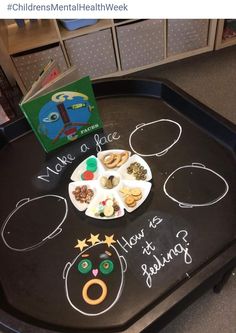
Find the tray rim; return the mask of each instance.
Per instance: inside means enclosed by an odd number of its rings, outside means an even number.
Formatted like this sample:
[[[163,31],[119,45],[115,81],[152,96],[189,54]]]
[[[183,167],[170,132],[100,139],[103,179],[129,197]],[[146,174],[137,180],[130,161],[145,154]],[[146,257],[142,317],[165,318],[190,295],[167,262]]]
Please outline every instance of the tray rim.
[[[228,142],[224,143],[233,150],[234,154],[236,154],[236,149],[235,145],[236,137],[236,124],[235,124],[201,102],[170,81],[166,79],[159,78],[155,79],[151,78],[131,77],[114,77],[112,78],[102,79],[93,81],[93,87],[96,100],[97,99],[116,97],[132,96],[137,96],[157,98],[162,98],[161,94],[164,93],[165,88],[175,93],[184,100],[198,108],[198,117],[204,115],[213,120],[220,125],[221,129],[230,136],[234,137]],[[2,141],[2,145],[4,145],[15,140],[28,133],[32,132],[32,131],[25,117],[23,115],[17,118],[0,125],[0,137]],[[112,85],[117,84],[123,89],[126,88],[124,82],[132,83],[137,90],[138,86],[144,87],[144,85],[155,85],[156,90],[155,93],[135,93],[135,91],[126,93],[117,91],[117,88],[114,94],[107,93],[103,93],[104,86],[109,89]]]
[[[183,309],[187,306],[181,304],[188,298],[195,298],[200,295],[199,288],[203,290],[208,289],[212,282],[222,271],[226,271],[231,267],[236,267],[236,239],[225,249],[222,249],[215,257],[210,259],[208,263],[204,263],[193,275],[190,280],[183,280],[180,286],[174,286],[167,294],[163,295],[163,299],[157,299],[150,309],[146,309],[146,311],[139,319],[133,318],[129,321],[116,328],[111,327],[111,331],[122,332],[137,332],[143,329],[157,321],[160,321],[172,311],[177,314],[175,308],[179,306]],[[101,85],[109,85],[113,82],[120,83],[125,81],[134,83],[159,85],[160,93],[164,86],[172,90],[189,102],[194,104],[198,107],[201,114],[206,114],[220,124],[226,132],[236,138],[236,125],[226,119],[216,112],[200,102],[177,86],[166,79],[150,79],[127,77],[129,78],[115,78],[95,81],[93,85],[95,89],[95,95],[97,99],[109,98],[114,97],[132,96],[132,94],[121,94],[117,93],[117,95],[96,93],[96,89],[101,87]],[[17,333],[16,327],[21,328],[21,332],[30,333],[36,332],[43,333],[62,332],[60,331],[44,328],[44,324],[37,326],[26,322],[23,317],[19,316],[15,317],[12,314],[0,309],[0,328]],[[17,139],[23,135],[27,134],[31,130],[27,126],[27,121],[23,116],[18,119],[4,124],[0,128],[0,133],[6,141],[6,143]],[[20,134],[15,137],[11,135],[7,136],[6,128],[11,129],[11,126],[13,129],[17,127]],[[160,98],[162,97],[158,95],[137,94],[133,93],[133,96],[138,96]],[[232,146],[229,141],[226,145],[229,150],[231,148],[235,157],[236,151],[235,146]],[[88,329],[89,333],[93,329]],[[5,323],[1,322],[4,318]],[[35,323],[39,320],[34,319]]]
[[[200,297],[205,292],[215,285],[224,274],[236,267],[236,240],[232,244],[222,251],[220,255],[215,256],[208,264],[201,267],[198,270],[190,279],[187,278],[181,282],[180,286],[176,287],[167,294],[162,297],[156,305],[154,304],[151,309],[147,310],[139,319],[135,318],[125,323],[119,327],[111,327],[111,332],[122,333],[132,333],[139,332],[148,327],[153,326],[155,327],[155,332],[157,332],[165,326],[192,303]],[[51,325],[48,330],[45,325],[41,325],[39,320],[35,319],[35,322],[39,322],[39,326],[34,325],[27,322],[22,318],[13,316],[13,315],[1,309],[0,310],[0,328],[6,332],[19,333],[19,331],[15,329],[21,327],[21,333],[51,333],[74,332],[76,330],[66,328],[58,330],[57,328],[52,330]],[[87,332],[95,332],[91,329],[86,329]],[[75,332],[82,332],[84,331],[80,329]],[[101,329],[96,332],[103,332],[103,330]]]

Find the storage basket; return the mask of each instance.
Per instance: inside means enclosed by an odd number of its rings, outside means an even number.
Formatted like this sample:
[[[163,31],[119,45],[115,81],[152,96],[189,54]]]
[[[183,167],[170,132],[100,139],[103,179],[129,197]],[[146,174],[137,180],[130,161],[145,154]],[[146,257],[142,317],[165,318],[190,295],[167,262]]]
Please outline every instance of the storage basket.
[[[60,45],[56,45],[56,46],[44,48],[36,49],[32,51],[18,54],[12,56],[15,66],[26,88],[29,90],[32,84],[38,77],[42,70],[47,64],[50,60],[50,59],[54,59],[58,63],[59,67],[62,72],[66,70],[67,68],[66,62]]]
[[[174,19],[172,20],[168,20],[168,56],[172,56],[178,54],[179,54],[193,50],[202,48],[207,46],[208,36],[208,32],[209,20],[201,19]]]
[[[110,28],[100,31],[81,36],[75,38],[69,39],[65,41],[65,45],[71,64],[77,66],[80,76],[88,75],[92,78],[106,75],[117,71],[117,68],[114,50],[112,37]]]
[[[159,61],[164,58],[164,20],[145,20],[145,21],[123,25],[116,27],[118,41],[121,60],[122,69],[125,70],[129,69],[143,66],[151,64]]]

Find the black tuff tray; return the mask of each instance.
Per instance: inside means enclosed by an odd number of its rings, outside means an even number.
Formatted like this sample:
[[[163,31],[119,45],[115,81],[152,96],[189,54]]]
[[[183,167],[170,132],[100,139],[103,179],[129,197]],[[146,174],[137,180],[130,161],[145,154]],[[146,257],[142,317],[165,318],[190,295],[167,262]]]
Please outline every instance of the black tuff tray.
[[[136,79],[115,79],[94,83],[94,89],[104,126],[104,130],[92,134],[49,154],[45,154],[32,132],[22,136],[29,128],[24,118],[1,128],[1,136],[7,141],[16,140],[3,146],[0,152],[1,196],[1,232],[0,245],[1,267],[0,273],[1,293],[0,328],[15,332],[137,332],[155,327],[155,332],[201,293],[219,280],[236,262],[235,222],[236,214],[236,194],[235,159],[236,137],[235,126],[167,81]],[[99,149],[124,149],[141,154],[152,170],[152,189],[146,201],[135,211],[115,220],[106,221],[89,218],[73,206],[68,195],[68,186],[72,172],[78,164],[90,155],[96,154]],[[81,299],[81,290],[89,277],[79,276],[73,266],[80,251],[74,248],[78,240],[89,239],[92,235],[99,235],[100,241],[113,234],[117,242],[108,249],[113,255],[115,268],[112,275],[96,276],[107,285],[107,295],[104,302],[98,305],[85,305]],[[105,245],[100,244],[91,248],[90,258],[96,258]],[[91,292],[99,297],[101,291],[95,289]],[[67,277],[67,288],[63,277]]]

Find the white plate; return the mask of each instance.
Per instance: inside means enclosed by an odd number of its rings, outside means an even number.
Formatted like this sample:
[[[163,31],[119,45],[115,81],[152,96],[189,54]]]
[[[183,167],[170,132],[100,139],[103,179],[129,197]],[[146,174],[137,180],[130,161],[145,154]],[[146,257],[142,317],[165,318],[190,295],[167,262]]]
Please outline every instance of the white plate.
[[[87,216],[98,219],[106,220],[119,218],[123,216],[124,214],[124,206],[117,192],[110,190],[109,192],[107,191],[99,191],[89,205],[89,206],[85,213]],[[97,213],[99,210],[100,202],[107,200],[107,199],[111,199],[111,200],[115,199],[117,202],[120,208],[119,213],[113,216],[107,217],[101,217],[100,215],[96,215],[96,211]]]
[[[126,180],[136,180],[134,176],[132,174],[128,174],[127,172],[127,168],[129,167],[131,163],[137,162],[139,163],[147,170],[146,179],[145,181],[150,181],[152,178],[152,174],[150,168],[144,159],[138,155],[135,154],[130,157],[127,162],[120,167],[119,172],[120,173],[122,178]]]
[[[118,193],[125,208],[127,212],[131,213],[131,212],[135,210],[139,207],[141,206],[148,196],[150,192],[152,185],[150,182],[138,180],[133,181],[131,180],[125,180],[121,182],[118,187]],[[140,189],[142,193],[142,197],[140,200],[136,201],[136,206],[134,207],[129,207],[125,202],[125,196],[119,191],[124,187],[126,187],[130,189],[135,188],[140,188]]]
[[[75,207],[80,211],[84,211],[87,216],[97,219],[107,220],[114,219],[124,216],[125,210],[130,213],[139,207],[146,199],[151,189],[152,184],[148,181],[152,179],[152,174],[148,165],[144,159],[138,155],[132,155],[128,150],[129,158],[121,167],[109,169],[102,165],[101,159],[107,154],[125,152],[127,150],[115,149],[98,152],[97,156],[91,155],[78,165],[71,176],[71,178],[74,182],[70,183],[68,189],[70,198]],[[109,217],[97,215],[95,213],[99,211],[98,207],[100,202],[104,201],[109,197],[115,198],[120,208],[119,213]],[[130,207],[125,204],[123,197],[119,190],[123,186],[133,188],[137,187],[141,189],[142,193],[142,198],[136,202],[136,207]],[[86,185],[94,191],[94,196],[89,204],[81,203],[75,199],[73,192],[77,186],[81,186]],[[98,167],[94,175],[94,179],[89,181],[85,181],[81,179],[81,175],[86,169],[86,160],[91,157],[96,158]],[[134,176],[127,173],[127,167],[134,162],[139,162],[147,171],[146,180],[136,180]],[[100,183],[101,177],[105,176],[109,178],[110,174],[120,178],[120,181],[118,185],[112,189],[103,188]]]
[[[84,181],[81,178],[81,176],[86,169],[86,163],[87,159],[94,157],[97,161],[97,169],[95,173],[94,171],[94,179],[92,180],[96,180],[98,177],[100,173],[104,171],[104,169],[101,163],[98,158],[95,157],[97,156],[91,155],[78,165],[74,171],[73,172],[71,176],[71,180],[74,181]]]
[[[122,153],[126,151],[128,152],[129,157],[130,159],[131,152],[127,150],[117,149],[113,149],[115,150],[108,150],[102,151],[97,154],[97,156],[100,162],[106,171],[107,170],[119,170],[119,169],[123,164],[119,167],[109,168],[107,168],[105,164],[103,164],[102,160],[104,157],[106,155],[114,153],[114,154],[118,154]]]
[[[121,177],[121,176],[119,172],[110,170],[111,171],[106,171],[100,174],[99,178],[98,179],[98,185],[101,189],[102,190],[107,191],[116,190],[120,183],[122,178]],[[102,177],[106,177],[108,178],[110,176],[112,175],[117,178],[119,178],[119,184],[118,182],[117,186],[113,187],[112,189],[108,189],[102,186],[101,183],[101,179]]]
[[[79,211],[83,211],[87,209],[89,204],[90,203],[82,203],[75,199],[73,192],[77,186],[80,186],[87,185],[90,190],[91,188],[94,192],[94,195],[92,199],[96,196],[97,189],[98,185],[97,181],[75,181],[77,182],[73,182],[69,183],[68,190],[70,199],[73,204]]]

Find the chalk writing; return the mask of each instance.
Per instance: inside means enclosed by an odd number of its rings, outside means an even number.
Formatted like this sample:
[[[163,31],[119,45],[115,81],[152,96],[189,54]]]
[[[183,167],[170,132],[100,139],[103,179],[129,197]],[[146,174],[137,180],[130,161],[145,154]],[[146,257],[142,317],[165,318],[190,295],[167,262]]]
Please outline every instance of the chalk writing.
[[[189,243],[186,243],[186,238],[188,234],[189,233],[185,230],[181,230],[176,234],[176,238],[178,238],[180,234],[184,234],[184,236],[182,236],[182,241],[183,239],[186,244],[185,245],[180,243],[175,244],[173,248],[169,249],[165,255],[165,257],[162,253],[159,257],[157,255],[153,254],[153,264],[148,266],[148,265],[144,263],[141,266],[143,273],[143,275],[146,279],[146,284],[150,289],[152,286],[152,276],[158,274],[159,271],[169,263],[174,260],[176,256],[183,254],[184,260],[185,263],[188,264],[192,263],[192,258],[190,254],[189,253],[189,249],[188,247]]]
[[[146,241],[146,245],[144,246],[142,246],[143,251],[142,253],[144,254],[151,255],[152,251],[155,251],[156,247],[154,246],[152,242],[150,242]]]
[[[126,253],[128,253],[127,247],[131,249],[143,238],[144,238],[144,229],[140,229],[142,230],[137,234],[129,238],[128,240],[123,237],[122,238],[123,242],[121,243],[118,239],[117,242]]]
[[[86,152],[90,149],[87,145],[88,144],[82,144],[80,148],[81,153],[85,153]]]
[[[58,162],[59,160],[59,163],[56,163],[54,167],[51,168],[47,166],[46,168],[46,172],[44,175],[40,175],[36,177],[46,182],[50,182],[49,178],[52,173],[56,175],[59,175],[61,172],[67,165],[72,163],[75,158],[70,154],[65,155],[67,156],[57,157],[56,158]]]
[[[100,136],[99,134],[95,134],[94,137],[95,142],[96,144],[96,148],[97,152],[103,151],[102,150],[102,146],[109,143],[110,141],[110,143],[116,140],[118,140],[120,139],[120,135],[116,132],[112,132],[114,133],[109,133],[108,135],[104,136]]]
[[[156,229],[158,224],[160,224],[163,220],[163,219],[156,216],[153,216],[155,217],[151,220],[149,220],[149,227],[155,229]]]
[[[132,235],[128,237],[122,236],[120,240],[116,240],[118,244],[127,255],[131,251],[135,251],[136,255],[138,259],[137,266],[141,275],[145,280],[146,286],[150,289],[153,285],[153,279],[166,265],[170,265],[178,257],[182,257],[184,263],[188,265],[192,263],[192,258],[189,252],[190,243],[188,240],[188,231],[183,229],[174,233],[173,246],[169,245],[167,250],[163,251],[162,237],[156,237],[152,233],[157,233],[153,229],[157,230],[158,226],[166,220],[155,215],[155,216],[147,221],[148,223],[143,222],[144,227],[137,231]],[[139,257],[136,253],[140,253]],[[150,236],[152,239],[148,239]]]
[[[129,238],[128,240],[124,237],[122,237],[122,244],[121,241],[117,240],[117,242],[123,249],[127,254],[128,252],[128,248],[132,249],[132,247],[136,245],[143,237],[144,239],[144,229],[141,229],[141,231],[135,235]],[[148,220],[149,224],[149,228],[153,228],[156,229],[158,224],[160,224],[163,220],[163,219],[156,216],[152,217],[154,218]]]
[[[65,155],[60,157],[58,155],[56,158],[56,162],[54,163],[51,162],[51,165],[45,167],[45,170],[43,174],[37,176],[38,179],[44,182],[50,183],[51,177],[60,176],[65,167],[73,162],[76,158],[76,156],[71,154],[70,154]],[[93,142],[91,143],[91,147],[86,143],[82,144],[79,149],[81,153],[85,153],[93,147],[95,146],[98,152],[102,150],[102,146],[104,145],[120,139],[120,135],[116,132],[113,132],[106,135],[100,135],[96,133],[93,137]]]

